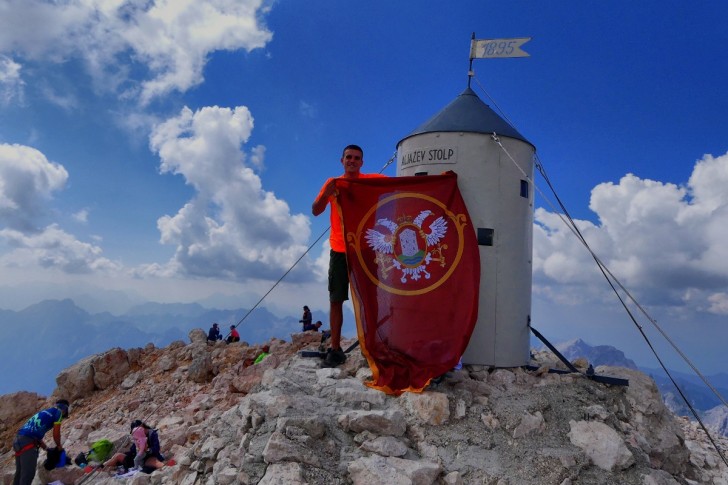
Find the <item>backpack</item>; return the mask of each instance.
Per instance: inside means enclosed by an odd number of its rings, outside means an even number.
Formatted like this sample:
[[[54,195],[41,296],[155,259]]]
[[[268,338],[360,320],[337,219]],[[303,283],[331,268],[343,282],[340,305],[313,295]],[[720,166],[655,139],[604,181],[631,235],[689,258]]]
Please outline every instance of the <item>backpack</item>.
[[[100,439],[91,444],[90,450],[86,457],[88,461],[103,462],[107,460],[113,449],[113,443],[107,439]]]
[[[163,461],[164,459],[161,453],[161,447],[158,435],[158,429],[151,429],[147,438],[148,444],[148,454],[156,457]]]

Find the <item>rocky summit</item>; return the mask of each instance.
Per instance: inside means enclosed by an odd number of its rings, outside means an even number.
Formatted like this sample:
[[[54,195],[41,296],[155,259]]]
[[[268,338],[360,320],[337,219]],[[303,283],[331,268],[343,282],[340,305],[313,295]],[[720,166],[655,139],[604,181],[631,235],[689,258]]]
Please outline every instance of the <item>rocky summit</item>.
[[[139,418],[159,430],[163,453],[175,462],[150,474],[138,473],[125,479],[112,475],[116,470],[83,469],[73,464],[48,472],[40,465],[45,455],[42,451],[35,483],[228,485],[233,484],[477,484],[500,485],[533,484],[638,484],[647,485],[698,484],[728,485],[728,469],[706,434],[690,420],[674,416],[664,405],[653,380],[637,370],[617,367],[596,367],[595,374],[629,379],[629,387],[602,384],[581,374],[548,372],[563,367],[551,353],[535,352],[532,360],[536,371],[469,366],[451,372],[424,392],[390,396],[365,386],[372,373],[358,350],[352,351],[344,366],[320,369],[320,359],[300,356],[300,350],[318,348],[319,333],[292,334],[290,342],[274,339],[268,342],[271,354],[259,364],[246,366],[244,360],[256,357],[262,348],[242,342],[208,344],[203,329],[191,330],[188,343],[177,341],[164,348],[114,349],[82,360],[58,374],[56,390],[48,398],[25,392],[3,395],[0,413],[2,484],[11,484],[15,465],[10,445],[14,434],[29,416],[60,398],[72,400],[71,416],[62,426],[64,446],[71,457],[88,450],[92,442],[106,437],[119,452],[129,449],[129,422]],[[712,433],[715,443],[726,452],[728,440]],[[584,359],[573,362],[582,370],[589,366]]]

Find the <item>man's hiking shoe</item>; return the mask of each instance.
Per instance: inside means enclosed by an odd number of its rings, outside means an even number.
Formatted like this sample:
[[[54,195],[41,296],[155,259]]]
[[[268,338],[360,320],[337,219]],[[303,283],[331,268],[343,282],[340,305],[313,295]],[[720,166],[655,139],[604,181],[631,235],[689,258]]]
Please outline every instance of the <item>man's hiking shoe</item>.
[[[325,368],[331,368],[336,367],[342,364],[346,361],[346,354],[340,349],[329,349],[326,354],[321,366]]]

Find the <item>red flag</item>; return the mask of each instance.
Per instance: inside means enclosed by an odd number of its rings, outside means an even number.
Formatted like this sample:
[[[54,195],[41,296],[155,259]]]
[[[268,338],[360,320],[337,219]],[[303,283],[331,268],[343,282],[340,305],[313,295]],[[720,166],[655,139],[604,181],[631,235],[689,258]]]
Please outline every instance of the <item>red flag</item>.
[[[357,179],[339,178],[336,183],[339,193],[337,200],[342,215],[352,296],[360,345],[373,373],[372,387],[391,394],[407,391],[421,392],[432,379],[450,370],[457,364],[467,345],[477,319],[480,272],[479,253],[474,229],[458,187],[456,174],[448,171],[445,175]]]

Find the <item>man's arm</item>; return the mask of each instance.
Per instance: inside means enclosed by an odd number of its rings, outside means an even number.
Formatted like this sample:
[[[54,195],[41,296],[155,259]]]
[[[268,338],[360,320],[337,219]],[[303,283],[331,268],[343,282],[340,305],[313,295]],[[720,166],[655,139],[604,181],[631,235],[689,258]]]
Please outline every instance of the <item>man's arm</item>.
[[[62,450],[63,448],[61,444],[61,424],[59,423],[55,423],[53,427],[53,439],[55,443],[58,450]]]
[[[333,195],[336,195],[336,179],[330,179],[323,190],[315,200],[312,205],[312,215],[317,216],[323,212],[327,207],[329,198]]]

